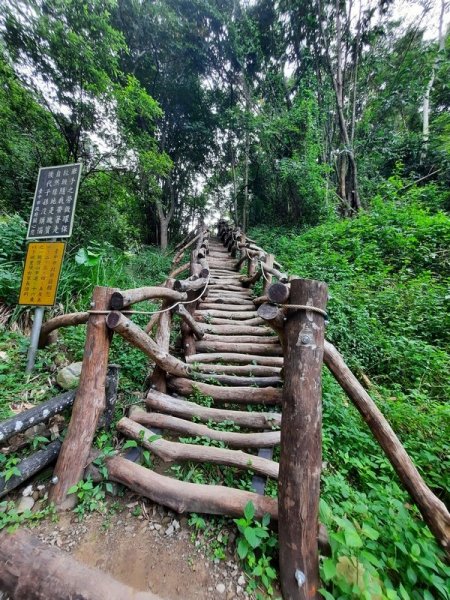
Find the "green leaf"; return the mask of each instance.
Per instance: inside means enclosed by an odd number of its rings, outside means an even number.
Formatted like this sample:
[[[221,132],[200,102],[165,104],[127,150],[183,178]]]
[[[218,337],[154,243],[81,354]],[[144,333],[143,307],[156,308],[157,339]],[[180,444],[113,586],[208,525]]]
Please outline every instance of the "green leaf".
[[[129,448],[136,447],[138,446],[137,442],[134,440],[129,440],[125,442],[122,449],[125,450]]]
[[[335,562],[332,558],[328,558],[324,560],[322,565],[323,573],[325,580],[328,581],[334,577],[336,573],[336,567]]]
[[[256,534],[256,532],[254,528],[250,527],[246,527],[244,531],[244,534],[245,538],[252,548],[256,548],[261,544],[261,540],[260,539]]]
[[[247,543],[244,539],[240,538],[237,547],[237,551],[240,558],[242,561],[247,556],[249,548]]]
[[[379,537],[379,533],[374,529],[366,523],[363,523],[362,531],[365,536],[372,540],[377,540]]]
[[[78,491],[78,485],[76,484],[72,486],[67,490],[67,494],[71,494],[79,492]]]
[[[347,546],[357,548],[362,547],[363,545],[361,538],[357,532],[354,528],[346,528],[344,531],[344,536]]]
[[[250,500],[246,505],[244,509],[244,515],[248,522],[250,522],[253,520],[255,513],[255,508],[252,502]]]
[[[320,589],[319,590],[320,594],[322,595],[325,600],[335,600],[335,597],[329,592],[323,588],[322,588]]]

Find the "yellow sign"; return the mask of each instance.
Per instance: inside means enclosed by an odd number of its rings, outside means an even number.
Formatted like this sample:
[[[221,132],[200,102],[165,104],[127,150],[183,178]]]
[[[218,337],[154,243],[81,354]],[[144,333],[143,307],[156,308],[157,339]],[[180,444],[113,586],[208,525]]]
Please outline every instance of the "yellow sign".
[[[18,304],[21,305],[44,306],[53,306],[55,302],[60,273],[62,265],[65,248],[65,242],[31,242],[28,246]]]

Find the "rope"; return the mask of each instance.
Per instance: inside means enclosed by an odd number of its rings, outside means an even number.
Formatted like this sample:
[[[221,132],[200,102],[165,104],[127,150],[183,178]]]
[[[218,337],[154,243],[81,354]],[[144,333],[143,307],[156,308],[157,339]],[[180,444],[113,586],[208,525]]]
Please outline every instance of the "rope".
[[[288,309],[303,310],[314,312],[321,315],[326,319],[328,320],[328,314],[324,310],[317,307],[312,306],[308,305],[288,304],[277,304],[277,306]]]
[[[201,299],[205,293],[210,280],[210,276],[209,274],[206,282],[205,286],[201,294],[197,297],[192,300],[186,301],[179,301],[165,309],[161,309],[153,311],[143,311],[125,310],[119,311],[125,314],[141,314],[150,315],[163,313],[171,310],[180,304],[186,305],[197,301]],[[104,311],[100,311],[91,310],[87,311],[90,314],[109,314],[112,310]]]

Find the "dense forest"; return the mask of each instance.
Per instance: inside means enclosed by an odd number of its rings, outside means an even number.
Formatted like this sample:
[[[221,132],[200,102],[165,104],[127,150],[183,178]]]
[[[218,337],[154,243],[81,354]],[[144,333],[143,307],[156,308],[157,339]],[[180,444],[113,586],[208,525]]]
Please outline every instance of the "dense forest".
[[[23,371],[31,311],[16,305],[26,244],[26,231],[39,167],[82,162],[82,172],[73,235],[68,245],[54,314],[86,309],[94,284],[125,288],[164,282],[175,244],[202,221],[213,227],[221,216],[234,223],[275,256],[290,273],[326,281],[330,289],[328,337],[337,346],[382,409],[435,494],[448,502],[449,479],[450,309],[450,47],[448,1],[403,2],[395,0],[0,0],[0,338],[2,345],[0,372],[0,419],[8,417],[12,395],[35,403],[55,393],[54,375],[59,364],[82,357],[84,338],[79,329],[68,328],[57,343],[40,353],[34,383],[17,381],[17,364]],[[320,562],[326,600],[353,598],[393,600],[449,599],[450,572],[443,555],[356,412],[348,404],[329,375],[324,375],[324,464],[321,518],[331,531],[332,557]],[[113,341],[113,356],[122,366],[122,398],[128,403],[147,375],[146,358],[133,349],[125,352]],[[272,593],[251,567],[252,589]],[[267,548],[264,569],[276,565],[275,550]],[[0,512],[0,527],[13,523],[5,510]]]

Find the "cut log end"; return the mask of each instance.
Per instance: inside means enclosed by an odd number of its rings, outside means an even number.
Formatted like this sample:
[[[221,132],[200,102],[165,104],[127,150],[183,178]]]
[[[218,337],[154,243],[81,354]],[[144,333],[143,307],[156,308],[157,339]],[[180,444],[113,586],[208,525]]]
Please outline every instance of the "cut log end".
[[[110,304],[111,309],[116,310],[122,310],[124,307],[124,298],[122,293],[120,292],[115,292],[111,295]]]

